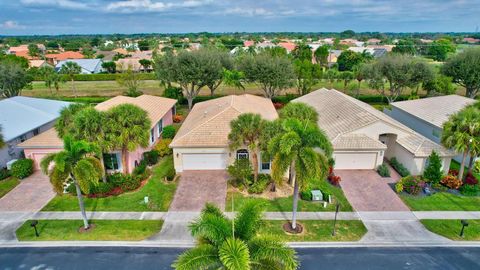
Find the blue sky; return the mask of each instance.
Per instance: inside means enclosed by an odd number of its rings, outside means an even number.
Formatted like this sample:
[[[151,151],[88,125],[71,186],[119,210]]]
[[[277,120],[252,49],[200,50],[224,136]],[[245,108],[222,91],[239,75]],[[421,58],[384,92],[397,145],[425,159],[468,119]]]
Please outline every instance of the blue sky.
[[[473,32],[480,23],[480,0],[292,0],[288,1],[250,0],[90,0],[79,1],[67,0],[0,0],[0,35],[47,34],[140,33],[173,33],[206,31],[211,32],[247,32],[280,31],[319,32],[340,31],[351,29],[358,32],[367,31],[394,32]]]

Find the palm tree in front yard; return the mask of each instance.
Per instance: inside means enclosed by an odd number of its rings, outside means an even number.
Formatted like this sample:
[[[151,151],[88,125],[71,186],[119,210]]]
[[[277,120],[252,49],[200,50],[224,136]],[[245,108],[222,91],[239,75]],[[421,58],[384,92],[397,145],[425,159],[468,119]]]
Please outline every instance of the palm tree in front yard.
[[[289,170],[294,185],[293,198],[293,213],[291,227],[295,232],[297,229],[296,219],[299,195],[299,188],[304,185],[309,179],[321,178],[325,177],[328,171],[328,159],[331,155],[332,151],[332,147],[325,133],[318,128],[317,124],[306,120],[302,121],[294,118],[286,118],[282,124],[282,131],[269,142],[269,152],[273,155],[272,176],[276,181],[283,178],[284,174]]]
[[[67,61],[69,62],[64,63],[61,68],[60,71],[61,74],[66,74],[69,79],[70,79],[72,87],[72,91],[75,97],[77,97],[76,89],[75,86],[74,81],[75,83],[75,75],[81,73],[81,67],[76,63],[71,61]]]
[[[254,182],[256,182],[258,177],[259,164],[258,163],[258,153],[260,149],[263,128],[265,125],[266,120],[263,120],[259,114],[248,113],[239,115],[237,119],[232,120],[230,124],[231,128],[230,133],[228,137],[230,142],[230,149],[235,150],[243,146],[247,146],[252,157],[252,166],[254,170]]]
[[[273,236],[259,236],[257,233],[262,221],[263,211],[263,206],[253,201],[249,201],[241,208],[233,221],[229,219],[215,206],[207,204],[201,214],[200,218],[190,225],[190,229],[193,236],[197,238],[197,245],[179,256],[172,266],[177,270],[184,270],[197,269],[201,270],[212,269],[241,270],[247,270],[251,269],[266,270],[272,269],[293,270],[298,268],[298,263],[295,251],[284,243]]]
[[[102,175],[102,168],[100,162],[95,156],[98,153],[96,145],[83,141],[75,141],[69,136],[65,136],[64,141],[64,150],[60,152],[47,155],[41,162],[41,168],[44,173],[49,175],[50,181],[58,194],[63,194],[64,183],[71,180],[75,186],[78,200],[84,224],[84,228],[88,229],[89,225],[85,210],[82,193],[83,192],[88,194],[92,186],[97,184]],[[54,166],[49,170],[50,165]]]
[[[443,130],[441,138],[441,141],[444,146],[452,149],[463,154],[458,176],[459,180],[463,179],[465,165],[468,154],[472,151],[472,154],[476,153],[480,144],[480,110],[473,106],[469,106],[450,116],[448,121],[443,124]]]

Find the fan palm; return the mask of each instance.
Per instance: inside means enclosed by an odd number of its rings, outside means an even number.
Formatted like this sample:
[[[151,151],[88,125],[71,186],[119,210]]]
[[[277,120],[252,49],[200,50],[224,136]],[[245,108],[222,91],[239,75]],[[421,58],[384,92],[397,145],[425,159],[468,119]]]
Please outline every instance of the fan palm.
[[[299,192],[299,188],[304,185],[308,180],[316,178],[323,178],[326,174],[328,170],[328,159],[331,155],[332,151],[332,147],[325,133],[318,128],[317,124],[307,120],[301,120],[293,118],[288,118],[282,121],[282,131],[269,142],[269,152],[273,155],[272,176],[278,182],[289,169],[291,178],[294,184],[293,203],[292,229],[296,230],[296,220]]]
[[[469,153],[472,149],[472,154],[477,151],[480,144],[480,111],[474,106],[469,106],[450,116],[448,121],[443,124],[443,130],[441,138],[441,143],[446,147],[453,149],[458,152],[463,153],[462,160],[458,176],[460,180],[463,178],[466,159]]]
[[[60,112],[60,115],[55,124],[55,129],[59,137],[62,138],[70,132],[70,131],[73,127],[73,120],[76,114],[82,110],[88,107],[89,105],[81,103],[74,103],[72,104],[71,104],[67,107],[62,108]]]
[[[81,67],[76,63],[71,61],[67,61],[67,62],[63,64],[60,70],[60,73],[65,74],[67,75],[70,80],[72,84],[72,91],[75,97],[77,97],[77,95],[74,82],[75,75],[80,73],[81,71]]]
[[[237,119],[231,121],[230,125],[231,129],[230,133],[228,137],[230,142],[229,145],[231,150],[239,149],[237,148],[244,146],[248,147],[250,153],[252,157],[252,166],[254,170],[254,182],[256,182],[258,177],[258,152],[260,151],[260,147],[263,127],[265,126],[265,120],[263,120],[259,114],[248,113],[239,115]]]
[[[98,153],[96,145],[83,141],[75,141],[69,136],[65,136],[64,141],[64,150],[60,152],[47,155],[41,162],[41,168],[44,173],[48,174],[55,191],[61,195],[65,182],[71,180],[75,186],[85,230],[89,228],[88,220],[85,211],[82,192],[88,194],[92,185],[96,185],[102,174],[102,168],[99,161],[94,155]],[[53,168],[49,170],[50,164],[53,164]]]
[[[206,205],[201,214],[200,218],[191,224],[190,228],[192,235],[198,239],[196,247],[187,251],[180,255],[172,266],[178,270],[197,269],[201,270],[212,269],[241,270],[255,269],[259,270],[268,269],[281,269],[290,270],[297,269],[298,265],[295,251],[291,248],[287,247],[283,242],[272,236],[258,236],[257,231],[262,222],[263,206],[256,202],[250,201],[241,208],[234,220],[229,219],[216,207],[210,204]]]

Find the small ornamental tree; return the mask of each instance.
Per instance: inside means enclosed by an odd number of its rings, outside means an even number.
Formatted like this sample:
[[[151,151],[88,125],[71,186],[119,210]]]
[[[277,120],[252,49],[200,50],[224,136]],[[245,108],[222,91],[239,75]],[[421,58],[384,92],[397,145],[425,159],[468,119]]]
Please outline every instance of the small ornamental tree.
[[[429,163],[423,174],[423,177],[429,181],[427,182],[433,183],[431,184],[439,183],[443,176],[442,167],[442,165],[440,157],[435,151],[432,151],[431,155],[429,157]]]

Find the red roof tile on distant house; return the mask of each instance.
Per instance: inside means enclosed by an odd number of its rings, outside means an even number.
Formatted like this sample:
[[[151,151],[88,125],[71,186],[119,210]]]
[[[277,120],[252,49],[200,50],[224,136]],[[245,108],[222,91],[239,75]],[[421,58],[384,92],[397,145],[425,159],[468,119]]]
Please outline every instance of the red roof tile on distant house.
[[[8,52],[12,54],[15,53],[25,51],[29,52],[28,51],[28,45],[22,45],[18,46],[13,46],[8,49]]]
[[[244,46],[245,47],[249,47],[254,45],[255,43],[255,42],[251,40],[247,40],[243,42]]]
[[[16,56],[26,58],[27,60],[31,60],[35,58],[31,56],[30,57],[28,50],[26,51],[15,51],[15,54]]]
[[[79,52],[70,51],[66,51],[61,53],[55,54],[47,54],[44,56],[48,59],[49,58],[59,61],[70,59],[83,59],[84,57],[84,55]]]
[[[279,43],[278,44],[278,45],[286,49],[288,53],[292,51],[296,48],[296,44],[291,42],[281,42]]]

